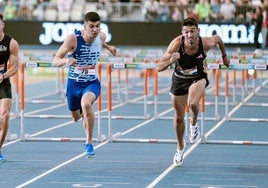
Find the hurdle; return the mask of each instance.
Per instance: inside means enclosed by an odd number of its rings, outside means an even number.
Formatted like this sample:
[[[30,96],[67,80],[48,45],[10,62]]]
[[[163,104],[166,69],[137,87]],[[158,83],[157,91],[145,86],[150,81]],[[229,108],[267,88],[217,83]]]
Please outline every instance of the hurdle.
[[[109,114],[107,117],[103,116],[102,117],[110,119],[149,119],[151,115],[151,114],[148,113],[148,109],[147,107],[148,103],[147,99],[149,95],[148,88],[148,73],[146,69],[145,71],[143,81],[143,96],[135,98],[131,100],[125,101],[127,102],[122,102],[119,106],[125,105],[131,103],[131,104],[135,104],[138,103],[138,100],[143,99],[143,115],[127,115],[129,116],[113,115],[109,116]],[[145,67],[155,66],[155,64],[153,63],[149,63],[148,60],[145,60],[144,63],[140,62],[130,63],[131,62],[123,63],[110,63],[106,64],[107,68],[107,79],[112,81],[112,69],[136,69],[134,68],[141,69],[145,69]],[[111,106],[111,102],[110,100],[112,92],[112,83],[108,82],[108,94],[107,94],[109,98],[108,99],[108,106]],[[141,64],[146,66],[140,66]]]
[[[125,64],[121,63],[119,64],[113,63],[111,63],[107,65],[112,67],[111,68],[111,69],[114,68],[115,69],[116,67],[119,68],[121,67],[121,69],[125,68],[134,69],[152,69],[156,68],[156,65],[152,63],[145,64],[139,63],[140,64],[131,63]],[[228,69],[223,65],[214,65],[212,66],[217,66],[218,69],[224,69],[226,74],[228,73],[227,77],[229,77],[229,75],[228,71],[231,70],[245,70],[254,68],[254,69],[258,70],[261,68],[254,65],[256,64],[243,65],[245,64],[238,64],[236,65],[231,65]],[[109,140],[112,141],[118,140],[122,139],[119,137],[128,133],[124,132],[126,133],[117,133],[113,135],[112,133],[111,126],[109,128]],[[162,140],[160,139],[141,139],[139,140],[143,140],[146,142],[162,142]],[[109,124],[111,124],[112,114],[111,116],[112,109],[112,105],[111,105],[109,110],[108,111]],[[152,117],[147,119],[147,123],[149,121],[152,121],[156,119],[156,117]],[[57,139],[60,140],[69,140],[65,138],[63,139]],[[155,108],[155,115],[158,114]],[[227,108],[226,112],[230,110],[228,108],[228,107],[225,108]],[[265,67],[265,70],[267,70],[267,64]],[[225,116],[224,120],[226,121],[228,118],[226,118]],[[108,84],[109,86],[112,82]],[[227,112],[226,115],[228,117],[228,116]],[[203,122],[202,118],[201,116],[201,119]],[[203,141],[206,142],[207,140]],[[112,81],[111,78],[110,81]],[[167,141],[170,142],[170,140]],[[135,138],[134,141],[136,140]]]
[[[18,104],[19,96],[19,91],[18,76],[18,72],[10,79],[12,79],[14,86],[12,88],[12,92],[15,93],[15,99],[13,99],[12,104],[14,101],[15,105],[15,111],[14,113],[10,112],[10,117],[12,117],[8,120],[10,121],[12,119],[18,118],[19,116],[19,108]],[[16,134],[12,134],[9,129],[8,129],[5,139],[6,142],[12,141],[18,139],[18,135]],[[8,63],[8,67],[9,69],[9,65]]]
[[[254,64],[235,64],[231,65],[227,68],[225,65],[219,64],[211,64],[208,68],[212,68],[221,69],[225,70],[225,89],[226,87],[225,96],[225,117],[219,121],[230,121],[232,120],[229,113],[229,70],[247,70],[252,69],[259,70],[260,68],[258,65]],[[109,122],[109,139],[107,139],[111,142],[134,142],[155,143],[176,143],[176,140],[165,139],[145,138],[120,138],[125,135],[130,131],[122,132],[118,132],[114,134],[112,134],[111,122]],[[206,135],[204,135],[204,123],[205,119],[204,115],[205,107],[205,103],[204,96],[201,101],[201,114],[200,112],[201,118],[201,143],[219,143],[219,142],[224,144],[229,143],[235,144],[239,143],[246,144],[267,144],[268,142],[264,141],[218,141],[208,140]],[[132,130],[134,130],[140,127],[145,125],[147,123],[158,119],[155,117],[153,117],[149,119],[144,123],[138,126],[131,129]],[[151,64],[150,68],[145,64],[138,64],[140,65],[135,68],[139,68],[144,67],[153,69],[157,67],[156,66]],[[266,66],[261,66],[263,70],[268,70],[268,65],[264,65]],[[253,96],[256,92],[260,86],[252,92],[250,96]],[[246,100],[244,99],[237,105],[242,105]],[[112,109],[109,110],[112,111]]]
[[[226,144],[243,145],[268,145],[268,141],[262,141],[244,140],[211,140],[206,138],[211,134],[218,128],[222,125],[222,122],[227,120],[228,121],[232,121],[233,119],[229,117],[228,119],[222,119],[220,123],[215,127],[214,127],[205,135],[204,136],[203,143],[212,144]],[[236,120],[243,121],[249,121],[254,118],[241,118],[239,119]],[[251,93],[250,95],[245,98],[244,102],[249,100],[254,94],[255,93]],[[260,90],[262,86],[260,86],[255,89],[255,91],[256,91]],[[234,109],[229,113],[232,114],[235,112],[235,109]],[[266,84],[268,83],[268,79],[267,79],[263,82]],[[237,105],[239,106],[242,106],[243,104],[243,102],[239,102],[241,103]],[[256,121],[259,122],[267,122],[263,120],[261,121]]]
[[[143,71],[143,75],[133,75],[133,78],[137,78],[138,79],[142,77],[144,79],[142,80],[137,82],[137,80],[136,79],[131,79],[132,83],[129,82],[129,70],[132,69],[131,73],[139,69],[135,69],[135,67],[131,68],[133,62],[134,63],[138,64],[143,63],[148,63],[150,59],[146,58],[142,58],[141,60],[143,61],[138,61],[134,58],[116,57],[109,58],[105,57],[107,58],[102,58],[100,62],[98,62],[107,66],[107,64],[113,64],[112,71],[117,77],[117,81],[112,84],[117,86],[113,88],[113,93],[116,93],[117,101],[113,100],[114,103],[123,103],[123,102],[127,103],[136,104],[143,103],[144,107],[144,119],[148,118],[150,114],[147,111],[147,105],[154,102],[147,100],[147,96],[151,95],[153,92],[147,89],[150,87],[150,79],[153,77],[151,73],[146,70]],[[136,95],[143,94],[141,98],[145,99],[143,101],[133,100],[130,99],[130,94]],[[123,69],[125,73],[125,80],[123,83],[121,80],[121,73]],[[127,69],[120,67],[123,64],[121,63],[129,65]],[[121,98],[122,93],[124,95],[124,99]],[[136,91],[137,87],[142,90],[140,90]],[[107,101],[103,101],[103,103],[108,103]],[[136,90],[132,91],[134,90],[131,91],[132,88]],[[121,118],[121,115],[120,117],[117,118]],[[125,84],[124,86],[122,85]]]
[[[25,115],[24,111],[25,107],[25,91],[24,87],[25,83],[24,84],[25,76],[25,69],[26,63],[21,61],[20,66],[20,77],[21,93],[21,106],[20,104],[21,110],[21,117],[20,115],[21,120],[21,124],[20,131],[21,129],[20,136],[20,140],[23,141],[42,141],[61,142],[72,142],[70,141],[80,142],[85,141],[85,138],[70,138],[62,137],[64,138],[59,137],[55,138],[43,137],[34,137],[35,135],[26,134],[24,128],[25,126],[24,121]],[[93,138],[92,140],[96,142],[102,142],[106,140],[106,136],[101,133],[100,123],[100,119],[99,117],[98,124],[98,134],[97,138]],[[68,116],[45,115],[41,115],[37,116],[28,116],[30,117],[49,118],[68,118],[66,117]],[[47,132],[55,129],[58,128],[69,125],[70,124],[74,122],[72,121],[68,121],[70,122],[64,123],[61,125],[50,129],[45,132]],[[44,61],[42,64],[38,64],[41,62],[35,62],[37,67],[44,65]],[[101,108],[100,105],[98,105],[98,109],[100,112]],[[101,68],[101,66],[99,66],[98,71],[99,73]],[[68,117],[71,119],[70,114]],[[102,98],[98,99],[101,100],[101,99]]]
[[[29,98],[24,101],[27,103],[34,103],[38,104],[43,103],[60,103],[64,102],[65,96],[64,90],[65,82],[65,78],[64,67],[59,68],[55,69],[56,82],[55,83],[55,91],[40,95],[41,96],[36,96],[32,98]],[[51,63],[53,59],[53,54],[52,52],[48,53],[48,52],[45,53],[41,51],[36,51],[35,53],[24,51],[20,54],[20,60],[21,62],[25,62],[26,64],[25,68],[35,69],[44,68],[52,68]],[[60,93],[60,99],[56,100],[42,100],[38,98],[53,96],[51,95],[59,95]],[[34,63],[38,61],[38,64]]]
[[[132,142],[153,143],[160,143],[158,142],[165,143],[174,143],[178,142],[174,139],[161,139],[147,138],[143,139],[143,138],[139,139],[125,138],[119,138],[124,135],[129,131],[122,133],[123,132],[118,132],[114,134],[112,132],[112,127],[111,123],[112,115],[111,116],[112,110],[112,99],[111,95],[112,87],[112,79],[111,74],[112,66],[117,68],[119,67],[115,64],[111,65],[108,65],[107,71],[108,77],[108,96],[109,100],[108,109],[109,109],[108,114],[108,141],[111,142]],[[154,69],[154,99],[155,108],[154,109],[154,116],[153,116],[145,121],[145,122],[149,122],[157,119],[159,114],[158,115],[157,109],[157,105],[158,85],[158,73],[156,69],[155,69],[157,65],[156,66],[157,61],[153,61],[155,62],[140,64],[142,63],[124,64],[126,65],[121,64],[120,68],[128,68],[128,67],[140,69]],[[189,109],[187,105],[186,110],[186,132],[187,132],[188,122],[188,117]],[[140,126],[138,126],[131,129],[132,130],[136,129],[146,124],[147,123],[144,123]],[[167,111],[159,115],[163,115],[164,113],[168,113],[171,109],[167,110]],[[189,142],[187,138],[186,136],[187,143],[188,142]],[[201,115],[204,112],[202,111]],[[187,133],[186,134],[187,137]]]
[[[56,72],[59,73],[59,71],[61,71],[61,75],[60,78],[58,74],[57,75],[56,80],[61,79],[61,92],[59,91],[54,92],[37,96],[36,98],[32,98],[32,100],[30,101],[25,99],[25,95],[23,95],[23,102],[26,103],[40,104],[42,103],[55,104],[54,106],[46,108],[36,111],[35,112],[39,112],[45,111],[49,109],[57,108],[57,107],[65,105],[66,103],[64,96],[63,90],[63,86],[65,82],[64,75],[64,69],[63,67],[59,68],[61,69],[57,68],[58,71]],[[19,70],[21,75],[23,76],[23,80],[25,80],[25,68],[34,68],[43,67],[45,68],[50,67],[52,68],[53,67],[50,61],[32,61],[28,60],[30,61],[22,61],[19,63],[24,65],[24,67]],[[39,115],[33,114],[34,112],[29,112],[31,113],[23,113],[24,117],[31,118],[70,118],[70,116],[61,115],[57,116],[55,114]],[[61,93],[59,94],[61,94],[60,99],[61,100],[43,100],[37,99],[37,98],[50,96]],[[25,82],[24,82],[19,86],[24,87],[25,87]],[[60,88],[56,88],[57,90]],[[26,58],[25,58],[23,59],[28,59]]]

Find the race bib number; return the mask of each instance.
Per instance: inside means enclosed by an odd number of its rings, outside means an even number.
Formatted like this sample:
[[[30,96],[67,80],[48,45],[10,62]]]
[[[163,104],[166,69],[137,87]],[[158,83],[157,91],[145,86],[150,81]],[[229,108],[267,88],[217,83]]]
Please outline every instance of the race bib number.
[[[94,69],[76,69],[75,67],[74,72],[75,73],[80,75],[78,76],[85,77],[91,76],[96,74],[96,70]]]
[[[0,73],[3,73],[4,71],[4,64],[0,65]]]

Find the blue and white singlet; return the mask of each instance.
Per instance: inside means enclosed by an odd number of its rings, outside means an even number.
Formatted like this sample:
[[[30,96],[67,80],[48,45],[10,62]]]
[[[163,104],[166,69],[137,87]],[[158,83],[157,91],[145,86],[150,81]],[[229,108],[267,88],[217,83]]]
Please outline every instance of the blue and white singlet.
[[[69,67],[68,78],[71,79],[75,80],[78,82],[83,82],[92,81],[98,78],[97,77],[96,65],[100,56],[102,44],[101,43],[100,35],[97,36],[92,44],[87,44],[83,38],[80,30],[77,31],[75,31],[75,32],[77,39],[77,46],[75,52],[71,54],[68,54],[68,57],[72,57],[76,59],[78,61],[77,62],[76,66],[71,66]]]

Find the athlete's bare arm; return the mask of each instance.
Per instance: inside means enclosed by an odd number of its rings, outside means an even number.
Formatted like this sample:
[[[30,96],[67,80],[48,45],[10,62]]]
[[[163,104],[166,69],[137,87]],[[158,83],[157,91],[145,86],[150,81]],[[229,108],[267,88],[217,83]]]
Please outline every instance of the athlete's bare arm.
[[[211,48],[218,47],[220,50],[222,55],[222,59],[225,66],[226,65],[228,67],[230,63],[230,59],[227,56],[225,46],[220,36],[218,35],[214,35],[210,37],[204,37],[202,38],[203,42],[203,44],[205,52],[209,51]]]
[[[60,47],[55,55],[54,59],[53,60],[53,65],[57,67],[63,66],[67,64],[68,65],[72,65],[76,64],[76,60],[73,58],[66,58],[66,54],[67,56],[68,52],[72,52],[76,49],[76,45],[77,41],[75,34],[71,34],[67,36],[67,37],[63,43]]]
[[[115,56],[117,56],[117,51],[115,47],[107,44],[105,41],[106,40],[106,36],[105,33],[101,32],[100,31],[100,35],[103,48],[107,49],[111,53]]]
[[[163,56],[159,63],[157,68],[158,72],[164,71],[165,70],[171,65],[177,61],[180,57],[180,54],[178,52],[179,47],[181,44],[181,42],[182,36],[179,36],[172,40]]]

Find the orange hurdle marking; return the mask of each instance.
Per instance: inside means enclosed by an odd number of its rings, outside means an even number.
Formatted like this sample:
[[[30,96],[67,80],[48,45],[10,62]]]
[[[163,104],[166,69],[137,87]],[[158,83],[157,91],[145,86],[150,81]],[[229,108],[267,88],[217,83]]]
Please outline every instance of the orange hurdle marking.
[[[217,69],[216,71],[215,69],[215,96],[219,96],[219,77],[220,73],[218,72],[221,71]]]
[[[108,82],[108,111],[112,111],[112,78],[111,76],[112,66],[110,63],[107,68]]]
[[[20,66],[20,78],[21,92],[21,110],[24,110],[25,109],[25,105],[24,102],[25,104],[24,97],[25,99],[24,91],[25,93],[24,86],[25,88],[24,81],[24,75],[25,63],[21,63]]]
[[[145,69],[144,76],[144,95],[147,96],[148,94],[148,81],[147,83],[148,79],[148,69]],[[148,63],[150,61],[148,59],[144,59],[144,63]]]
[[[229,74],[227,70],[225,76],[226,76],[225,79],[226,79],[225,86],[225,95],[228,96],[229,96],[229,82],[228,84],[229,78]]]
[[[159,88],[158,83],[158,70],[156,69],[154,69],[154,95],[156,95],[157,97],[158,93],[158,86]],[[157,58],[154,62],[156,65],[158,62]]]
[[[100,94],[97,101],[98,103],[97,107],[99,112],[100,110],[101,112],[102,106],[102,102],[101,104],[102,99],[102,95],[100,92]],[[99,78],[100,84],[101,82],[101,71],[102,65],[100,64],[97,65],[97,70]]]

